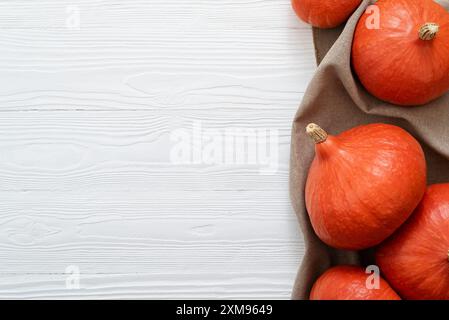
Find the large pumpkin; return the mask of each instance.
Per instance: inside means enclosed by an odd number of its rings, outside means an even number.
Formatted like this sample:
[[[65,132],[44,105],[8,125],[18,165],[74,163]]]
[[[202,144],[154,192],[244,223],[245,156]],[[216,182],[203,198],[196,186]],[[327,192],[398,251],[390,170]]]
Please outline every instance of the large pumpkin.
[[[304,21],[316,27],[323,28],[331,28],[336,27],[346,21],[348,18],[355,10],[361,2],[361,0],[292,0],[292,6],[297,15]]]
[[[367,286],[367,282],[369,282],[369,276],[362,268],[353,266],[338,266],[328,270],[315,282],[310,295],[310,300],[402,300],[394,291],[384,279],[380,278],[378,288]]]
[[[316,124],[309,124],[306,131],[314,140],[316,154],[309,171],[305,192],[305,201],[312,225],[316,233],[325,243],[336,248],[357,250],[367,248],[378,244],[389,236],[409,217],[420,201],[426,189],[426,163],[422,148],[414,138],[404,130],[396,126],[384,124],[373,124],[360,126],[344,132],[337,136],[330,136]]]
[[[405,299],[440,299],[449,300],[449,262],[448,258],[449,248],[449,184],[437,184],[429,187],[421,203],[409,221],[390,239],[380,247],[376,255],[376,259],[381,270],[390,283]]]
[[[424,104],[441,96],[449,89],[449,14],[442,6],[431,0],[379,0],[374,7],[362,16],[356,28],[352,50],[352,63],[355,71],[364,87],[372,94],[382,100],[395,104],[407,106]]]

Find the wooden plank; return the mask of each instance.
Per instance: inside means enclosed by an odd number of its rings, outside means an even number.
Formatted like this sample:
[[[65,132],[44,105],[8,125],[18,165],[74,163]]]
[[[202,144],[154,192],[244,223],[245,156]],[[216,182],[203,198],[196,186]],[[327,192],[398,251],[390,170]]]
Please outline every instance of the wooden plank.
[[[52,274],[0,275],[0,299],[128,299],[183,299],[187,298],[196,299],[288,299],[291,291],[291,284],[294,279],[294,273],[285,274],[276,272],[268,273],[244,273],[240,272],[236,274],[219,275],[215,274],[191,274],[187,273],[175,275],[145,274],[110,274],[80,275],[79,288],[73,286],[69,274]],[[68,281],[69,287],[65,286]]]
[[[232,109],[216,110],[211,114],[207,111],[161,110],[154,113],[130,111],[96,112],[67,111],[63,112],[42,111],[30,112],[2,112],[0,121],[0,191],[55,190],[147,190],[162,189],[173,192],[177,190],[274,190],[287,188],[290,139],[290,119],[294,116],[292,110],[260,110],[256,114],[251,110],[241,110],[235,113]],[[270,135],[270,129],[278,136],[271,153],[267,153],[267,161],[275,161],[276,173],[265,175],[260,173],[267,165],[249,162],[224,164],[190,163],[174,163],[171,158],[171,150],[178,144],[170,138],[176,130],[183,129],[192,138],[195,123],[201,123],[203,132],[213,128],[219,135],[225,135],[228,128],[232,127],[244,130],[260,130],[265,135]],[[230,152],[250,153],[236,148]],[[257,141],[252,142],[246,140],[248,144],[256,145]]]
[[[315,69],[310,28],[295,17],[287,0],[240,1],[168,0],[73,0],[19,0],[0,3],[0,171],[0,298],[288,298],[304,249],[304,244],[288,199],[288,168],[291,121]],[[174,163],[170,153],[173,149],[173,133],[180,129],[191,135],[196,123],[221,134],[230,128],[276,131],[276,170],[269,174],[262,172],[260,163]],[[80,289],[66,288],[67,266],[80,270]],[[197,147],[198,139],[194,138],[191,144]]]

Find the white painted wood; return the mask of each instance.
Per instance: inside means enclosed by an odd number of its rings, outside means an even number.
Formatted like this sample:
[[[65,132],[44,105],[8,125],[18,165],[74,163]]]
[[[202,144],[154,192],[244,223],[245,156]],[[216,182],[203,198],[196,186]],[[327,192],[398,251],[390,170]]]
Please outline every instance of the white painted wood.
[[[302,238],[288,199],[288,167],[291,121],[315,68],[310,28],[297,20],[286,0],[231,0],[217,1],[195,0],[97,0],[91,1],[15,0],[0,2],[0,262],[0,298],[241,298],[282,299],[289,298],[293,280],[304,250]],[[195,122],[221,133],[233,127],[251,130],[274,130],[277,134],[277,172],[264,175],[259,164],[174,163],[170,155],[174,147],[173,133],[180,129],[192,134]],[[75,275],[80,272],[78,289]]]

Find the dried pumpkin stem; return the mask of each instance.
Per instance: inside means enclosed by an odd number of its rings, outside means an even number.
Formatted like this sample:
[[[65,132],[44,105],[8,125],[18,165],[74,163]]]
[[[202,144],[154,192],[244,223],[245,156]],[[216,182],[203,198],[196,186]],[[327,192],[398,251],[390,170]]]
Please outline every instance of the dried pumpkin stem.
[[[438,24],[429,22],[430,23],[425,23],[419,30],[419,38],[422,40],[428,41],[434,39],[436,36],[439,30],[439,26]]]
[[[322,143],[323,142],[327,140],[328,134],[319,126],[313,123],[310,124],[306,126],[306,133],[311,137],[316,144]]]

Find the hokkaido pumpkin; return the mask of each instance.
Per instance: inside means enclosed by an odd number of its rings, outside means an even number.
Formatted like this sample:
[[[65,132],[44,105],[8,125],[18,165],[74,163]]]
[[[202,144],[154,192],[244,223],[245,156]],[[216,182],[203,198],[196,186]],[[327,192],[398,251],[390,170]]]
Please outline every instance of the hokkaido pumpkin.
[[[359,5],[362,0],[292,0],[292,6],[296,14],[304,21],[318,28],[334,28],[346,21]]]
[[[357,250],[367,248],[378,244],[392,234],[409,217],[420,201],[426,189],[426,161],[421,146],[408,132],[396,126],[384,124],[372,124],[360,126],[344,132],[337,136],[328,135],[324,130],[315,124],[309,124],[305,130],[315,143],[315,157],[309,170],[305,191],[305,201],[312,225],[319,238],[329,245],[337,248]]]
[[[376,260],[381,270],[390,283],[404,298],[413,299],[449,300],[449,212],[449,184],[438,184],[429,187],[422,201],[412,216],[400,230],[377,250]]]
[[[364,87],[373,95],[380,99],[394,104],[406,106],[425,104],[443,95],[449,88],[449,14],[443,7],[432,0],[378,0],[373,9],[366,12],[359,21],[355,31],[352,50],[352,63],[355,71]]]
[[[338,266],[328,270],[315,282],[310,295],[310,300],[402,300],[384,279],[379,278],[378,288],[371,285],[369,279],[370,275],[366,273],[361,267],[349,266]]]

